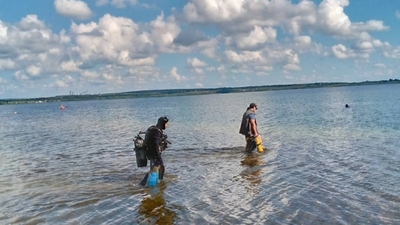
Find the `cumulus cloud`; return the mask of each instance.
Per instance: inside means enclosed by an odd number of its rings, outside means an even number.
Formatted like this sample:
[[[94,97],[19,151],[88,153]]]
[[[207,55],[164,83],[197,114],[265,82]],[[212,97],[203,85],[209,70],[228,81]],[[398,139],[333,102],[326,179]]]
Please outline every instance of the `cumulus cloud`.
[[[250,61],[255,61],[259,60],[259,61],[263,58],[262,53],[261,51],[248,51],[238,52],[240,53],[230,50],[226,51],[225,50],[225,55],[228,60],[229,61],[235,63],[242,63]]]
[[[11,70],[15,68],[15,64],[12,60],[8,58],[9,59],[1,59],[0,57],[0,70]]]
[[[197,29],[188,29],[180,32],[173,42],[175,44],[186,46],[190,46],[198,42],[207,40],[208,39],[202,32]]]
[[[193,72],[199,75],[203,75],[204,73],[202,67],[206,67],[207,65],[207,63],[198,59],[199,58],[188,58],[187,61],[187,66],[192,69]]]
[[[173,42],[180,32],[181,31],[180,27],[177,22],[173,16],[166,18],[164,18],[164,14],[163,13],[160,15],[154,20],[150,22],[151,31],[151,35],[154,41],[154,43],[158,45],[158,49],[163,52],[173,52]]]
[[[40,74],[42,71],[41,65],[31,65],[27,67],[25,71],[26,71],[27,74],[33,77],[40,75]]]
[[[79,20],[87,19],[91,17],[93,13],[86,3],[84,1],[76,0],[55,0],[54,5],[57,12],[58,13],[64,16],[69,17],[75,19],[81,19]]]
[[[173,67],[170,72],[170,77],[174,80],[178,82],[180,82],[184,80],[186,80],[186,78],[185,77],[178,74],[178,69],[175,67]]]
[[[296,36],[294,39],[295,42],[298,47],[302,49],[304,48],[308,48],[312,43],[312,40],[310,36]]]
[[[194,68],[203,67],[207,66],[207,62],[206,64],[205,62],[200,60],[197,58],[188,58],[187,60],[187,64],[190,68]]]
[[[56,86],[58,88],[64,88],[68,87],[68,84],[62,80],[57,80],[56,82],[55,80],[54,86]]]
[[[213,24],[221,31],[217,46],[226,45],[222,55],[216,54],[216,48],[205,48],[201,51],[205,56],[217,60],[224,60],[232,66],[236,64],[250,63],[254,71],[262,65],[272,68],[275,63],[285,65],[292,70],[299,70],[300,54],[306,52],[313,52],[325,57],[328,53],[327,48],[318,43],[314,43],[309,35],[317,33],[330,36],[338,40],[348,40],[347,45],[341,44],[332,47],[330,51],[336,58],[367,58],[378,48],[382,47],[382,43],[378,40],[372,38],[369,32],[374,31],[382,31],[390,29],[382,21],[374,20],[363,22],[352,22],[343,9],[349,5],[349,0],[322,0],[318,5],[312,1],[301,1],[296,4],[289,0],[269,1],[236,1],[218,0],[212,1],[192,0],[183,7],[182,17],[187,23],[195,25],[202,24],[206,25]],[[285,32],[293,35],[293,43],[286,45],[277,41],[278,27]],[[285,50],[290,47],[292,51],[289,55]],[[193,39],[188,45],[197,41]],[[386,51],[386,55],[393,55]]]
[[[347,55],[348,50],[347,49],[344,45],[340,44],[332,47],[332,51],[334,56],[340,59],[344,59],[348,58],[348,53]]]
[[[282,67],[286,70],[291,70],[298,71],[302,69],[298,66],[298,65],[294,64],[287,64]]]
[[[193,22],[211,22],[209,21],[218,22],[222,22],[229,21],[233,19],[238,17],[242,12],[242,1],[219,0],[213,1],[193,0],[184,6],[183,11],[183,15],[188,21]]]
[[[105,62],[127,66],[132,66],[153,65],[155,58],[153,51],[154,40],[148,32],[140,31],[138,25],[133,21],[127,18],[120,17],[116,17],[106,14],[100,19],[98,24],[92,22],[87,24],[78,24],[73,23],[71,27],[71,31],[75,37],[76,43],[79,48],[77,53],[84,62]]]
[[[194,68],[193,70],[196,74],[201,75],[205,74],[204,73],[203,69],[201,68]]]
[[[347,47],[341,44],[339,44],[334,46],[331,49],[333,54],[336,58],[343,59],[351,58],[355,57],[355,54],[353,50],[351,49],[345,48]]]
[[[345,13],[343,9],[349,5],[349,0],[324,0],[318,5],[311,1],[300,1],[297,5],[288,0],[272,1],[237,1],[217,0],[213,1],[193,0],[186,5],[183,9],[183,16],[189,23],[202,23],[207,24],[214,23],[228,35],[233,36],[245,33],[248,33],[248,38],[242,40],[242,45],[251,40],[254,42],[254,37],[259,35],[260,29],[253,31],[255,26],[264,29],[267,27],[280,27],[285,30],[296,35],[301,35],[306,32],[312,31],[330,35],[340,38],[358,39],[361,32],[388,30],[388,27],[384,25],[382,21],[373,20],[365,22],[353,23]]]
[[[400,59],[400,47],[395,47],[397,48],[387,48],[383,50],[383,53],[385,57],[390,58],[396,59]]]
[[[49,27],[42,21],[40,21],[36,15],[28,15],[14,25],[10,24],[6,24],[0,21],[0,69],[5,70],[15,70],[20,71],[14,75],[15,80],[24,81],[31,79],[37,79],[44,76],[44,74],[59,71],[58,65],[60,60],[65,56],[65,49],[63,45],[68,44],[69,40],[65,35],[65,31],[61,31],[59,35],[53,33]]]
[[[16,81],[22,82],[30,80],[30,78],[26,75],[24,71],[18,70],[20,71],[16,71],[13,75],[13,79],[18,80]]]
[[[386,66],[384,64],[380,63],[376,63],[374,66],[374,67],[382,69],[386,68]]]
[[[263,28],[259,26],[255,26],[253,30],[249,33],[248,34],[243,36],[239,36],[236,41],[236,44],[239,49],[243,50],[247,50],[256,49],[260,47],[263,44],[269,41],[274,41],[277,36],[277,31],[274,29],[269,27],[265,28]]]

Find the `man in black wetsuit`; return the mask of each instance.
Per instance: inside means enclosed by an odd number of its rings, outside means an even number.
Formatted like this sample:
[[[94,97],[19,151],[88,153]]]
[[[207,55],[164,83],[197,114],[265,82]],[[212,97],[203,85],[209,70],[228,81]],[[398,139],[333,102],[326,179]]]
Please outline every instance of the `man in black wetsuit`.
[[[166,141],[166,135],[163,134],[163,130],[164,130],[168,127],[168,123],[169,119],[166,117],[160,117],[157,122],[157,125],[149,127],[146,132],[145,138],[144,142],[146,147],[146,156],[150,163],[150,172],[145,175],[145,176],[140,183],[143,187],[146,183],[150,173],[155,170],[158,170],[159,174],[159,180],[163,180],[164,170],[165,170],[162,158],[161,159],[161,154],[165,149],[167,144]]]

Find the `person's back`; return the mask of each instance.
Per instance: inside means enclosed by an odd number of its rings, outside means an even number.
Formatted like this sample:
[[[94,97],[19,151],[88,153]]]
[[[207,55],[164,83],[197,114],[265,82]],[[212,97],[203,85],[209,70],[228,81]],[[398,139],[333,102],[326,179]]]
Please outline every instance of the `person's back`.
[[[147,129],[145,137],[145,141],[147,150],[147,157],[150,158],[154,159],[158,154],[160,143],[162,139],[163,133],[161,129],[156,126],[152,126]]]
[[[252,135],[251,130],[251,126],[250,119],[253,118],[255,119],[254,113],[251,109],[247,109],[245,113],[243,115],[241,125],[239,132],[241,134],[246,136],[247,137]]]

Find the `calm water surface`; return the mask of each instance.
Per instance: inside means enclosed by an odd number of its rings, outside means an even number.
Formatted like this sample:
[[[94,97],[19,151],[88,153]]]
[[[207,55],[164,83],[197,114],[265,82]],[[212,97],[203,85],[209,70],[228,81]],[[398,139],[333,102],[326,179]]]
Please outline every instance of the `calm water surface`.
[[[400,224],[400,85],[376,85],[370,86],[293,90],[231,94],[101,101],[67,102],[68,110],[59,110],[59,104],[53,103],[0,106],[0,224],[248,224]],[[136,166],[132,139],[136,133],[155,123],[158,117],[164,115],[170,117],[170,127],[165,131],[173,145],[162,155],[166,165],[166,177],[160,185],[153,188],[141,187],[137,185],[147,169]],[[238,132],[241,116],[250,102],[257,102],[259,109],[257,116],[259,127],[267,151],[263,154],[246,155],[243,151],[244,139]]]

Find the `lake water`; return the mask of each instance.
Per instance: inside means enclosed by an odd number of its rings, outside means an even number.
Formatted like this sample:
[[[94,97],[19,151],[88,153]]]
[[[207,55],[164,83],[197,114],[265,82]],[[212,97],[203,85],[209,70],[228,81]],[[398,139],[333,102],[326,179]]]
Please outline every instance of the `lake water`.
[[[66,102],[68,110],[59,110],[60,103],[52,103],[0,106],[0,224],[246,224],[400,224],[400,85],[375,85],[367,86],[275,91],[248,93],[76,102]],[[167,168],[164,180],[154,189],[137,185],[149,168],[136,168],[132,139],[139,132],[156,123],[157,118],[165,115],[170,118],[170,125],[165,132],[173,144],[162,155]],[[257,120],[267,152],[260,154],[248,155],[244,153],[244,138],[238,132],[242,115],[251,101],[258,104]]]

